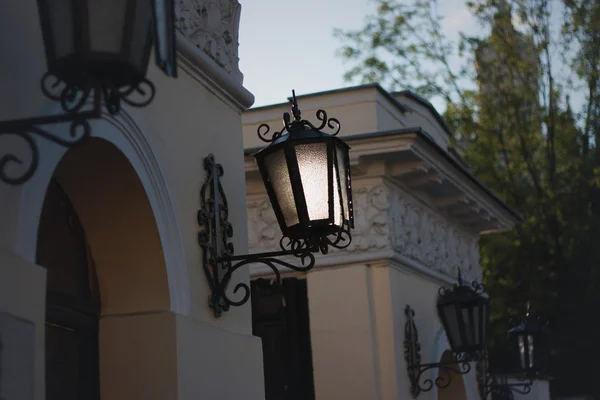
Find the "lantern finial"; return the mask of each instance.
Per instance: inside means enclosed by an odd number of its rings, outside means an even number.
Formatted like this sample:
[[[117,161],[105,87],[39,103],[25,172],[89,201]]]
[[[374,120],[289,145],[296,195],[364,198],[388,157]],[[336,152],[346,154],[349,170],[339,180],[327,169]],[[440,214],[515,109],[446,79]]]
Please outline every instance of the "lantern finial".
[[[296,122],[300,122],[301,120],[301,112],[298,106],[296,96],[295,94],[295,90],[292,90],[292,97],[291,101],[292,105],[292,111],[294,118]]]

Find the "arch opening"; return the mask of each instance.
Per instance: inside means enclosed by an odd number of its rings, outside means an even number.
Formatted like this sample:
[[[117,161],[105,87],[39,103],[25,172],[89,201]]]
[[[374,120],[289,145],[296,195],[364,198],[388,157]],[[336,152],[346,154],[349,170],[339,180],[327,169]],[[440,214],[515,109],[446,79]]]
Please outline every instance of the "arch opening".
[[[47,188],[38,229],[36,252],[37,262],[48,269],[46,305],[46,357],[47,399],[99,398],[102,360],[113,360],[117,354],[114,350],[123,344],[114,330],[103,325],[103,317],[136,315],[170,310],[170,300],[166,266],[159,233],[150,203],[139,177],[123,153],[114,145],[104,139],[92,138],[83,146],[69,150],[61,159]],[[64,383],[56,379],[59,375]]]
[[[467,393],[462,376],[462,375],[453,370],[444,370],[440,369],[438,377],[441,381],[451,380],[450,384],[445,388],[438,391],[438,400],[467,400]],[[453,354],[450,350],[445,350],[439,362],[446,363],[455,362],[456,360]]]

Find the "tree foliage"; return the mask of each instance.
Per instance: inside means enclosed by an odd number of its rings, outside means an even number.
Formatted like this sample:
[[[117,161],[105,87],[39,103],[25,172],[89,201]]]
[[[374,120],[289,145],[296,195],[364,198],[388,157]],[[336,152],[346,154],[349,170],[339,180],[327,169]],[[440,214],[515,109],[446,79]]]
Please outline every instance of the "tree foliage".
[[[493,299],[496,340],[505,334],[505,316],[523,314],[527,301],[532,307],[551,316],[554,329],[554,353],[551,372],[557,379],[552,383],[555,394],[600,393],[592,375],[600,350],[596,343],[600,333],[600,323],[594,321],[600,307],[600,143],[600,2],[596,0],[482,0],[466,2],[469,9],[482,28],[479,36],[461,34],[458,44],[450,41],[443,31],[443,16],[439,14],[436,0],[375,0],[377,12],[367,17],[365,27],[357,31],[335,31],[342,43],[341,56],[353,65],[344,76],[350,81],[378,82],[390,89],[409,89],[427,98],[440,97],[446,104],[445,117],[454,131],[454,143],[470,163],[478,177],[521,213],[523,220],[513,231],[483,236],[481,242],[481,263],[484,270],[484,282]],[[577,98],[577,108],[570,105]]]

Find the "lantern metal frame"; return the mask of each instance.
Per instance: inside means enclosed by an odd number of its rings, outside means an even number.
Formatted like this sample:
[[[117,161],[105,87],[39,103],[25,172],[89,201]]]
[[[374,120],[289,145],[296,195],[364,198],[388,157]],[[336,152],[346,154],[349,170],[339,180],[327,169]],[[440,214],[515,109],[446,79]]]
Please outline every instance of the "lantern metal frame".
[[[17,155],[9,152],[0,157],[0,181],[13,186],[22,185],[31,179],[39,164],[40,153],[36,138],[44,139],[69,149],[82,144],[92,135],[89,120],[101,119],[103,106],[113,115],[120,113],[122,102],[134,107],[145,107],[151,103],[155,95],[155,86],[144,76],[139,76],[128,84],[115,85],[112,81],[91,76],[77,77],[67,83],[52,72],[53,65],[50,70],[41,77],[41,92],[48,98],[59,103],[62,110],[62,114],[0,121],[0,137],[14,137],[25,143],[31,155],[26,166],[13,176],[7,173],[9,166],[15,164],[22,165],[26,163]],[[152,15],[155,47],[160,47],[160,51],[156,51],[156,64],[168,76],[177,77],[175,45],[174,8],[174,0],[149,0],[153,10]],[[38,0],[46,56],[52,58],[53,45],[47,21],[50,17],[43,3]],[[59,135],[49,130],[46,126],[69,123],[69,135]],[[164,22],[165,42],[161,41],[157,26]],[[150,51],[146,49],[147,57],[144,61],[147,67]],[[150,47],[152,40],[148,39],[146,43]],[[73,75],[79,71],[71,71]],[[148,35],[153,35],[149,29]]]
[[[346,223],[335,231],[324,231],[315,236],[289,236],[283,235],[279,242],[281,250],[277,251],[242,255],[234,255],[234,246],[230,239],[233,235],[233,227],[229,220],[229,210],[227,198],[221,182],[224,171],[223,165],[217,163],[213,155],[209,154],[204,160],[204,168],[206,172],[206,179],[200,191],[201,207],[197,214],[197,220],[200,227],[198,242],[202,250],[203,262],[203,270],[207,279],[211,293],[209,297],[209,306],[213,311],[214,316],[218,318],[232,306],[242,306],[250,299],[250,288],[246,283],[238,282],[233,289],[233,295],[242,290],[240,300],[232,300],[226,292],[234,272],[249,264],[262,264],[271,269],[275,276],[275,285],[281,285],[282,279],[278,267],[284,267],[297,272],[307,272],[315,266],[315,253],[327,254],[329,248],[344,249],[350,245],[352,238],[350,233],[351,223]],[[308,121],[301,119],[299,109],[293,92],[292,104],[293,122],[289,113],[284,113],[284,128],[280,131],[274,132],[269,140],[264,137],[270,130],[268,125],[262,124],[258,127],[257,134],[263,140],[272,144],[286,132],[293,132],[305,128],[318,132],[326,126],[334,129],[334,136],[340,131],[340,122],[333,118],[328,119],[325,111],[317,110],[317,117],[321,122],[320,126],[316,127]],[[279,258],[289,256],[300,259],[300,266]],[[352,196],[349,188],[348,196]]]
[[[477,360],[479,355],[473,355],[465,353],[453,354],[456,360],[447,362],[427,363],[421,363],[421,356],[420,352],[421,348],[418,337],[418,331],[414,320],[415,312],[410,305],[406,305],[405,309],[406,321],[405,325],[404,354],[407,367],[408,375],[411,386],[410,391],[413,397],[417,398],[421,392],[428,392],[432,390],[434,386],[440,389],[444,389],[450,386],[453,374],[464,375],[470,372],[472,368],[470,363]],[[432,369],[438,369],[441,374],[435,379],[429,378],[424,379],[423,374]]]
[[[509,329],[508,334],[510,344],[515,345],[519,348],[519,336],[525,336],[533,338],[531,344],[527,340],[523,340],[524,344],[523,353],[524,359],[521,359],[521,354],[517,354],[516,359],[518,365],[515,369],[519,374],[531,378],[542,377],[546,376],[549,358],[549,348],[544,348],[549,345],[549,338],[552,332],[549,326],[549,320],[540,313],[532,313],[528,301],[525,315],[519,319],[520,321]]]
[[[336,137],[341,129],[341,123],[335,118],[328,118],[326,111],[319,109],[316,113],[316,118],[322,123],[316,128],[310,121],[303,119],[299,108],[294,90],[292,90],[291,104],[292,115],[286,112],[283,116],[283,129],[272,133],[271,137],[267,137],[271,127],[264,123],[258,126],[257,133],[258,137],[269,145],[255,155],[259,169],[281,230],[285,237],[295,242],[298,247],[320,246],[326,252],[328,245],[344,249],[349,243],[344,244],[346,238],[353,227],[353,209],[349,158],[344,159],[345,182],[341,182],[340,169],[340,161],[336,150],[344,149],[347,153],[349,146],[340,139]],[[341,225],[334,224],[335,218],[335,206],[333,201],[329,201],[328,205],[327,219],[311,220],[309,216],[302,180],[299,172],[297,156],[295,150],[298,145],[317,144],[326,144],[328,181],[327,194],[329,200],[334,199],[334,191],[339,191],[340,210],[342,221]],[[278,200],[265,165],[265,158],[277,151],[283,151],[288,169],[291,186],[298,219],[298,223],[293,226],[287,226]],[[347,199],[344,205],[342,186],[345,187]],[[333,131],[329,133],[321,132],[326,126]],[[336,181],[339,187],[334,187]]]
[[[485,296],[485,292],[483,286],[478,282],[473,281],[470,285],[464,284],[462,278],[460,269],[458,269],[458,283],[453,285],[452,288],[440,287],[438,291],[438,298],[436,306],[438,311],[438,315],[447,334],[452,351],[457,354],[466,353],[473,356],[484,351],[487,331],[490,330],[488,326],[490,311],[489,298]],[[464,309],[459,309],[454,307],[456,322],[459,331],[460,341],[456,341],[454,335],[457,332],[450,332],[450,324],[444,311],[445,306],[454,304],[457,305],[475,304],[475,307],[469,307],[470,311],[469,315],[471,322],[475,319],[472,311],[476,307],[480,313],[475,320],[480,324],[472,327],[473,332],[467,332],[465,322]],[[480,342],[473,344],[465,343],[471,336],[473,342]]]
[[[546,335],[546,341],[551,332],[547,322],[539,313],[532,314],[530,308],[530,304],[528,301],[525,317],[519,318],[520,322],[509,329],[508,333],[509,339],[509,345],[518,345],[518,342],[511,339],[518,339],[519,332],[524,332],[528,335],[533,335],[533,367],[523,367],[521,357],[518,352],[514,358],[518,365],[513,370],[514,364],[508,368],[512,371],[494,374],[490,371],[488,354],[477,363],[477,379],[480,393],[482,398],[486,399],[488,395],[496,395],[500,398],[510,400],[514,399],[514,392],[525,396],[531,392],[531,387],[535,379],[545,377],[547,360],[541,360],[540,356],[548,356],[544,350],[540,351],[539,348],[542,335]],[[525,345],[525,363],[528,364],[529,358],[528,349],[531,344]],[[509,379],[516,380],[509,383]],[[516,350],[511,348],[511,351]]]
[[[408,376],[411,384],[411,394],[415,399],[422,392],[429,392],[434,386],[442,390],[450,386],[453,375],[465,375],[472,370],[471,362],[477,362],[485,357],[485,349],[481,349],[472,347],[462,348],[454,346],[448,333],[448,339],[451,344],[451,349],[454,359],[453,361],[430,363],[422,363],[420,354],[421,346],[419,342],[417,328],[414,320],[415,312],[410,305],[406,305],[405,310],[406,319],[404,345]],[[440,307],[440,299],[451,298],[455,294],[467,293],[474,297],[482,297],[483,287],[479,282],[472,282],[470,286],[463,284],[460,268],[458,268],[458,283],[451,288],[440,287],[438,291],[438,313],[442,314]],[[487,319],[489,315],[489,302],[482,305],[488,307],[483,326],[477,327],[481,330],[479,335],[481,342],[485,342],[484,334],[487,330]],[[436,379],[429,378],[423,379],[423,373],[433,369],[438,369],[440,373]],[[461,336],[465,336],[464,326],[460,326]],[[447,329],[445,321],[441,317],[443,326]],[[458,325],[463,319],[458,317],[457,321]]]

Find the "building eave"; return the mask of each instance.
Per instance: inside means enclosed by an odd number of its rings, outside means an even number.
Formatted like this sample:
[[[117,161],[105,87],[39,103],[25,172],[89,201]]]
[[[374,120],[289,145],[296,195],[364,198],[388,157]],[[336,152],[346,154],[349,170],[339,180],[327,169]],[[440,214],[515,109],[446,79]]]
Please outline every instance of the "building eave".
[[[453,137],[453,133],[451,129],[445,120],[428,100],[420,96],[413,92],[408,90],[391,92],[391,96],[404,96],[409,98],[420,104],[429,110],[433,116],[440,125],[444,131],[449,137]]]
[[[391,94],[385,90],[378,84],[365,84],[356,86],[342,88],[306,94],[297,94],[295,98],[300,99],[315,98],[335,94],[341,94],[354,91],[358,91],[368,89],[375,89],[400,111],[405,112],[409,110]],[[256,112],[288,106],[291,99],[289,96],[288,102],[284,102],[250,108],[246,113]]]
[[[360,176],[368,160],[381,160],[387,165],[385,176],[394,182],[427,199],[432,206],[470,230],[481,233],[508,230],[522,220],[521,216],[478,179],[463,165],[449,154],[434,141],[430,135],[419,127],[413,127],[388,131],[384,131],[355,135],[343,138],[353,147],[350,153],[354,171]],[[261,149],[245,149],[247,177],[256,177],[257,172],[252,155]]]

